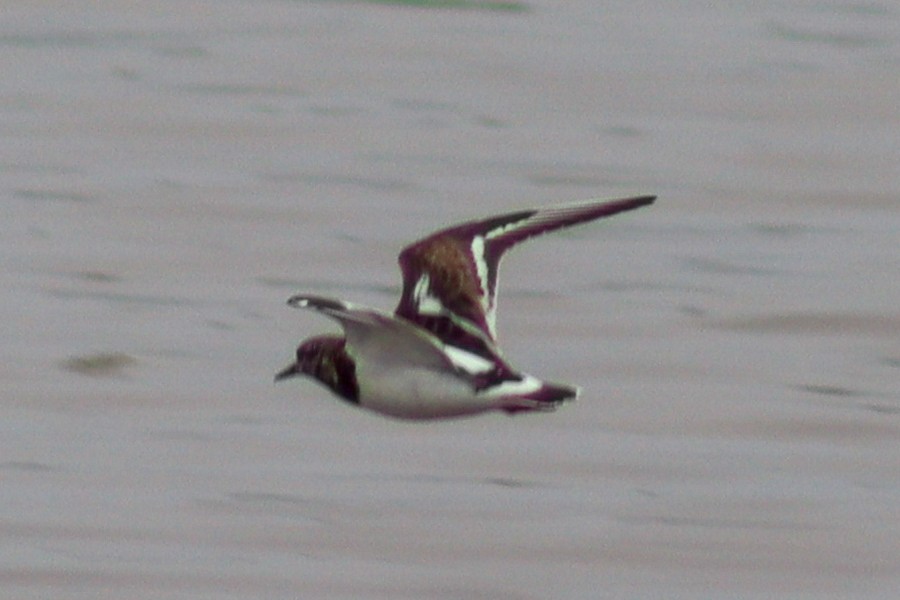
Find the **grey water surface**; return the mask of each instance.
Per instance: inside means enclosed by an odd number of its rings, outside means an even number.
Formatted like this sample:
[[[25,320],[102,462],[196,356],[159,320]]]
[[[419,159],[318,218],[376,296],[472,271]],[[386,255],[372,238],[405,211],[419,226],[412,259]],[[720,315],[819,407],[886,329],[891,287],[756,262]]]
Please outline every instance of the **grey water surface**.
[[[0,589],[7,598],[441,598],[894,599],[900,584],[900,7],[889,1],[570,2],[210,0],[81,3],[28,1],[5,5],[0,26]],[[410,425],[357,411],[310,382],[271,383],[301,338],[335,326],[283,303],[296,291],[326,294],[391,310],[400,288],[395,254],[407,242],[457,220],[542,204],[646,193],[660,195],[653,207],[528,243],[503,262],[498,326],[509,360],[530,373],[582,386],[581,399],[557,413]]]

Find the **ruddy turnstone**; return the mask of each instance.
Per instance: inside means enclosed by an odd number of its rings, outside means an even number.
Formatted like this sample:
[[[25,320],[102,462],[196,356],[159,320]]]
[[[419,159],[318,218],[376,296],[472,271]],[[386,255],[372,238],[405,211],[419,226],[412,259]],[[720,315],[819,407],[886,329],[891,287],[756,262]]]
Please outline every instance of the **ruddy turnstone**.
[[[303,294],[289,298],[289,306],[316,310],[340,323],[345,335],[319,335],[303,341],[296,351],[296,361],[277,374],[276,381],[303,374],[318,380],[346,401],[391,417],[419,420],[471,415],[499,409],[510,414],[526,411],[552,411],[563,402],[575,398],[580,390],[574,386],[543,381],[510,367],[498,348],[495,324],[498,268],[503,253],[527,238],[652,204],[655,195],[608,201],[594,201],[536,209],[523,210],[457,225],[437,232],[404,248],[398,257],[403,276],[403,291],[394,315],[333,299]]]

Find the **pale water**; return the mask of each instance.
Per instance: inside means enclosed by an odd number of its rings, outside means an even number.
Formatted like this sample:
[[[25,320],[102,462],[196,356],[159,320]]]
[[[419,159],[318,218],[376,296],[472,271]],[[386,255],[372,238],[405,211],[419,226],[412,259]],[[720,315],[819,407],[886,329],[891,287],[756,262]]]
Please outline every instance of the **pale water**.
[[[896,598],[900,579],[900,7],[890,1],[642,2],[448,2],[440,9],[418,2],[203,1],[138,3],[7,2],[0,15],[0,254],[0,386],[0,589],[4,598],[483,598],[487,599],[600,598]],[[525,245],[503,263],[498,327],[509,358],[525,372],[582,386],[581,400],[555,414],[411,424],[360,412],[307,382],[271,383],[301,338],[335,326],[284,304],[297,291],[328,294],[390,310],[400,289],[395,253],[408,241],[457,220],[535,205],[645,193],[660,195],[653,207]]]

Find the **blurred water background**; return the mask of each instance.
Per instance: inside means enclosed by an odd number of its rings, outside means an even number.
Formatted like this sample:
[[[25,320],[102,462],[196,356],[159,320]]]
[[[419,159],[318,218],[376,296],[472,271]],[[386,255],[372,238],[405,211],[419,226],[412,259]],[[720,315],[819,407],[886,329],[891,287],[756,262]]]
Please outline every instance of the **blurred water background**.
[[[82,3],[29,1],[5,4],[0,21],[0,416],[0,587],[7,598],[495,598],[896,598],[900,572],[900,7],[886,0],[645,1],[370,1],[208,0]],[[530,206],[647,193],[660,195],[654,207],[534,242],[509,255],[501,279],[500,337],[511,360],[527,372],[583,386],[580,401],[555,414],[409,425],[357,411],[310,382],[271,383],[301,338],[334,326],[283,304],[292,292],[315,292],[391,309],[400,290],[395,254],[404,243],[457,220]]]

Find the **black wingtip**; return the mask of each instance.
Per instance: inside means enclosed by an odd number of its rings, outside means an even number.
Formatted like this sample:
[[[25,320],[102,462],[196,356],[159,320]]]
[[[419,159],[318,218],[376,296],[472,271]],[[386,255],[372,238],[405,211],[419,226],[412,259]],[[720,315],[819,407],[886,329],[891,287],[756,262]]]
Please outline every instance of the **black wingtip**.
[[[308,302],[308,297],[303,295],[294,295],[287,300],[287,305],[296,308],[302,308],[306,306]]]
[[[653,204],[658,197],[655,195],[647,195],[643,196],[639,196],[627,199],[621,200],[621,204],[636,208],[648,205]]]
[[[652,204],[657,199],[657,195],[646,195],[610,200],[593,201],[587,204],[594,207],[589,214],[588,219],[580,219],[574,222],[591,220],[599,218],[610,217],[616,214],[633,210]]]
[[[310,308],[318,310],[342,310],[346,309],[346,305],[340,301],[313,295],[305,294],[300,294],[292,296],[288,299],[287,304],[294,308]]]

